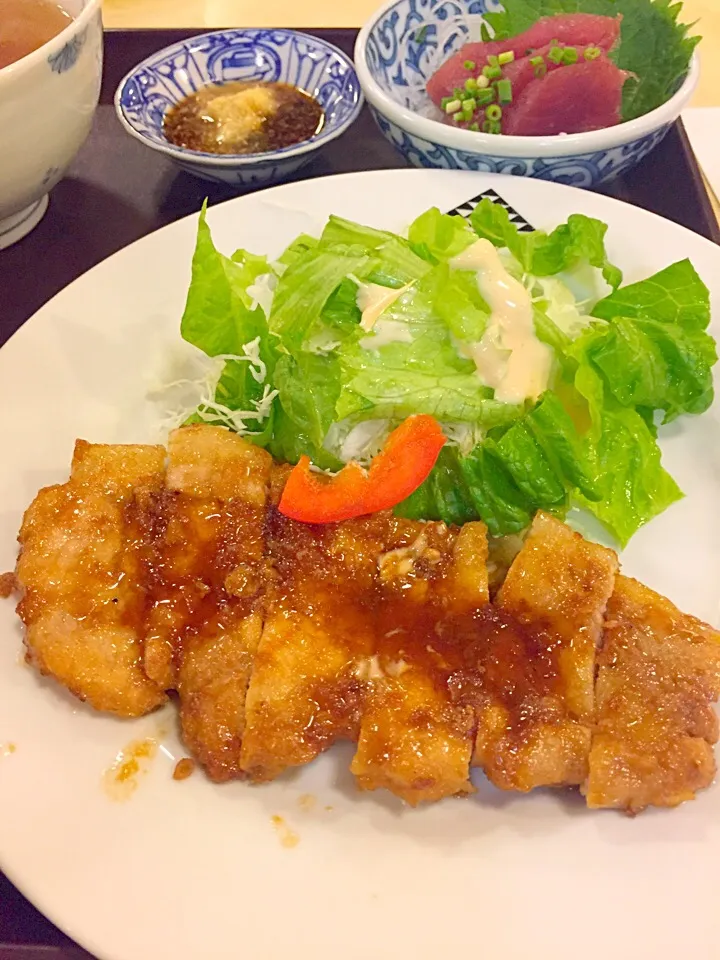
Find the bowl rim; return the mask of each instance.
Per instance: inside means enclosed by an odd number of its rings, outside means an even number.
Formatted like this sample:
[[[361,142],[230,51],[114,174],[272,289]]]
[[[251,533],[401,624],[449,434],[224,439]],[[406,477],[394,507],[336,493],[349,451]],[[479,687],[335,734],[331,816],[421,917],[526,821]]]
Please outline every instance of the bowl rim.
[[[116,115],[126,132],[145,145],[178,160],[207,167],[226,167],[253,166],[299,156],[316,150],[340,136],[355,122],[364,105],[364,94],[357,71],[351,57],[334,44],[312,34],[290,28],[244,27],[231,27],[195,35],[168,45],[150,55],[130,69],[118,84],[113,99]],[[150,65],[157,59],[190,43],[201,41],[211,36],[228,35],[248,35],[257,33],[267,33],[291,35],[312,41],[336,54],[348,67],[356,77],[358,88],[357,99],[350,114],[333,130],[326,133],[322,130],[311,138],[294,145],[265,152],[249,154],[217,154],[193,150],[166,142],[160,143],[154,141],[136,127],[126,115],[121,100],[125,86],[139,70]]]
[[[52,37],[39,47],[18,60],[0,68],[0,82],[19,75],[40,63],[47,60],[48,53],[54,48],[62,49],[68,41],[68,36],[78,32],[86,27],[95,14],[102,6],[102,0],[89,0],[77,16],[73,18],[59,33]]]
[[[493,135],[451,127],[437,120],[423,117],[394,101],[380,86],[370,73],[367,58],[367,47],[369,36],[382,17],[396,6],[399,0],[387,0],[364,25],[357,37],[354,49],[355,66],[365,97],[372,106],[402,129],[427,141],[473,154],[523,158],[557,157],[605,151],[643,138],[676,119],[692,95],[699,80],[700,61],[697,49],[693,54],[685,80],[673,96],[660,106],[638,118],[594,131],[546,136]]]

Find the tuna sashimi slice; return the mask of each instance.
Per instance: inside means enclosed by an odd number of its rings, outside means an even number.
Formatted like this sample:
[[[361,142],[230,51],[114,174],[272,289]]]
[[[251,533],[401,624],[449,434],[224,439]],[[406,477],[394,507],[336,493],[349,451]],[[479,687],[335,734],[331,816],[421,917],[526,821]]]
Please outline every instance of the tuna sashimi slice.
[[[503,76],[511,81],[512,85],[513,103],[517,103],[522,93],[529,84],[536,79],[534,71],[534,67],[530,61],[531,57],[522,57],[505,66],[503,70]],[[556,63],[547,56],[553,48],[549,44],[543,47],[535,49],[533,56],[542,56],[548,72],[565,67],[564,63]],[[583,63],[585,51],[595,45],[577,46],[578,61]],[[607,59],[607,54],[603,51],[597,59]]]
[[[439,68],[427,82],[427,91],[432,101],[439,106],[443,97],[450,95],[455,87],[462,87],[467,78],[477,75],[489,56],[512,50],[517,58],[524,57],[529,49],[535,50],[548,45],[554,39],[565,45],[583,46],[594,45],[606,51],[611,50],[619,39],[621,17],[615,18],[590,14],[578,13],[543,18],[522,34],[506,40],[471,43],[465,45]],[[470,70],[463,67],[466,61],[472,62],[477,66]]]
[[[556,135],[569,132],[576,133],[599,129],[615,125],[621,121],[620,111],[623,85],[628,75],[605,57],[592,61],[579,62],[549,73],[544,78],[532,80],[526,87],[520,99],[503,116],[503,134],[526,136]]]

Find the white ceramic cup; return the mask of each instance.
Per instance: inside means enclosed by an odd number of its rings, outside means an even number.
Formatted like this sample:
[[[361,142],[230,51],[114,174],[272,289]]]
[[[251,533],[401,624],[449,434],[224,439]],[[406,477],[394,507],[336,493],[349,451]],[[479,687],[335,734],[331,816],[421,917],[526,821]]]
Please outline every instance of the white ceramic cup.
[[[75,18],[62,32],[32,53],[0,70],[0,249],[15,243],[35,227],[47,209],[49,191],[62,177],[89,133],[100,92],[103,46],[101,0],[62,0],[62,7]]]

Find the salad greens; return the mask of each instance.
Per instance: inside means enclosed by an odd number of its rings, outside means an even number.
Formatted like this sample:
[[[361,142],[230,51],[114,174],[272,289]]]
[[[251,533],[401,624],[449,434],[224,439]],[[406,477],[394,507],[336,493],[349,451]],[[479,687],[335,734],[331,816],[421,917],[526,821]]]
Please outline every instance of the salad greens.
[[[626,80],[623,89],[622,117],[625,121],[635,119],[662,105],[676,92],[686,75],[693,52],[701,37],[687,35],[691,27],[677,21],[683,4],[670,0],[502,0],[504,10],[484,14],[485,19],[493,30],[493,38],[503,39],[525,32],[542,17],[559,14],[582,13],[622,17],[620,42],[610,55],[620,68],[633,75]]]
[[[411,224],[405,237],[331,216],[319,239],[301,234],[275,262],[240,249],[229,258],[216,251],[202,210],[182,330],[183,338],[214,359],[216,377],[188,419],[228,425],[281,460],[296,462],[304,453],[321,469],[336,470],[352,458],[367,463],[396,424],[410,414],[429,413],[440,421],[448,440],[429,478],[395,510],[401,516],[458,523],[481,517],[495,536],[522,531],[539,507],[562,516],[573,503],[591,511],[624,545],[637,529],[683,495],[662,465],[655,423],[705,411],[713,400],[712,368],[717,358],[715,342],[707,332],[710,317],[709,292],[688,260],[679,261],[646,280],[622,286],[622,272],[606,256],[604,223],[577,213],[551,232],[519,232],[502,206],[483,199],[468,220],[429,209]],[[514,403],[501,402],[480,376],[474,351],[493,323],[493,312],[483,297],[476,272],[460,254],[481,238],[495,246],[504,270],[525,286],[532,300],[535,336],[550,348],[551,370],[543,393]]]

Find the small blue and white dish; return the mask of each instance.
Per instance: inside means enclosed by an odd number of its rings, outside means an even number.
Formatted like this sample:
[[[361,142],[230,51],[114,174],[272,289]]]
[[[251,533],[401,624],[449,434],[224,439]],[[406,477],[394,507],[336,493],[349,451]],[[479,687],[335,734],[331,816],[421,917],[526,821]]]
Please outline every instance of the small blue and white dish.
[[[634,166],[663,139],[692,96],[699,77],[699,61],[695,53],[684,82],[674,96],[657,109],[637,119],[595,131],[569,135],[529,137],[487,134],[454,127],[432,117],[435,112],[424,86],[436,69],[467,41],[479,39],[483,14],[502,9],[501,0],[389,0],[360,31],[355,48],[355,63],[362,88],[376,122],[386,138],[415,166],[460,169],[533,177],[592,189]]]
[[[115,95],[116,114],[126,131],[149,147],[167,155],[183,169],[206,180],[240,186],[262,186],[285,178],[311,159],[312,155],[349,128],[362,110],[363,96],[352,60],[336,47],[319,38],[291,29],[224,29],[194,37],[166,47],[137,65],[120,83]],[[185,97],[208,85],[234,81],[283,82],[298,87],[316,99],[325,111],[325,121],[319,132],[310,139],[278,150],[249,154],[227,154],[205,153],[174,145],[164,136],[163,123],[166,112]]]

